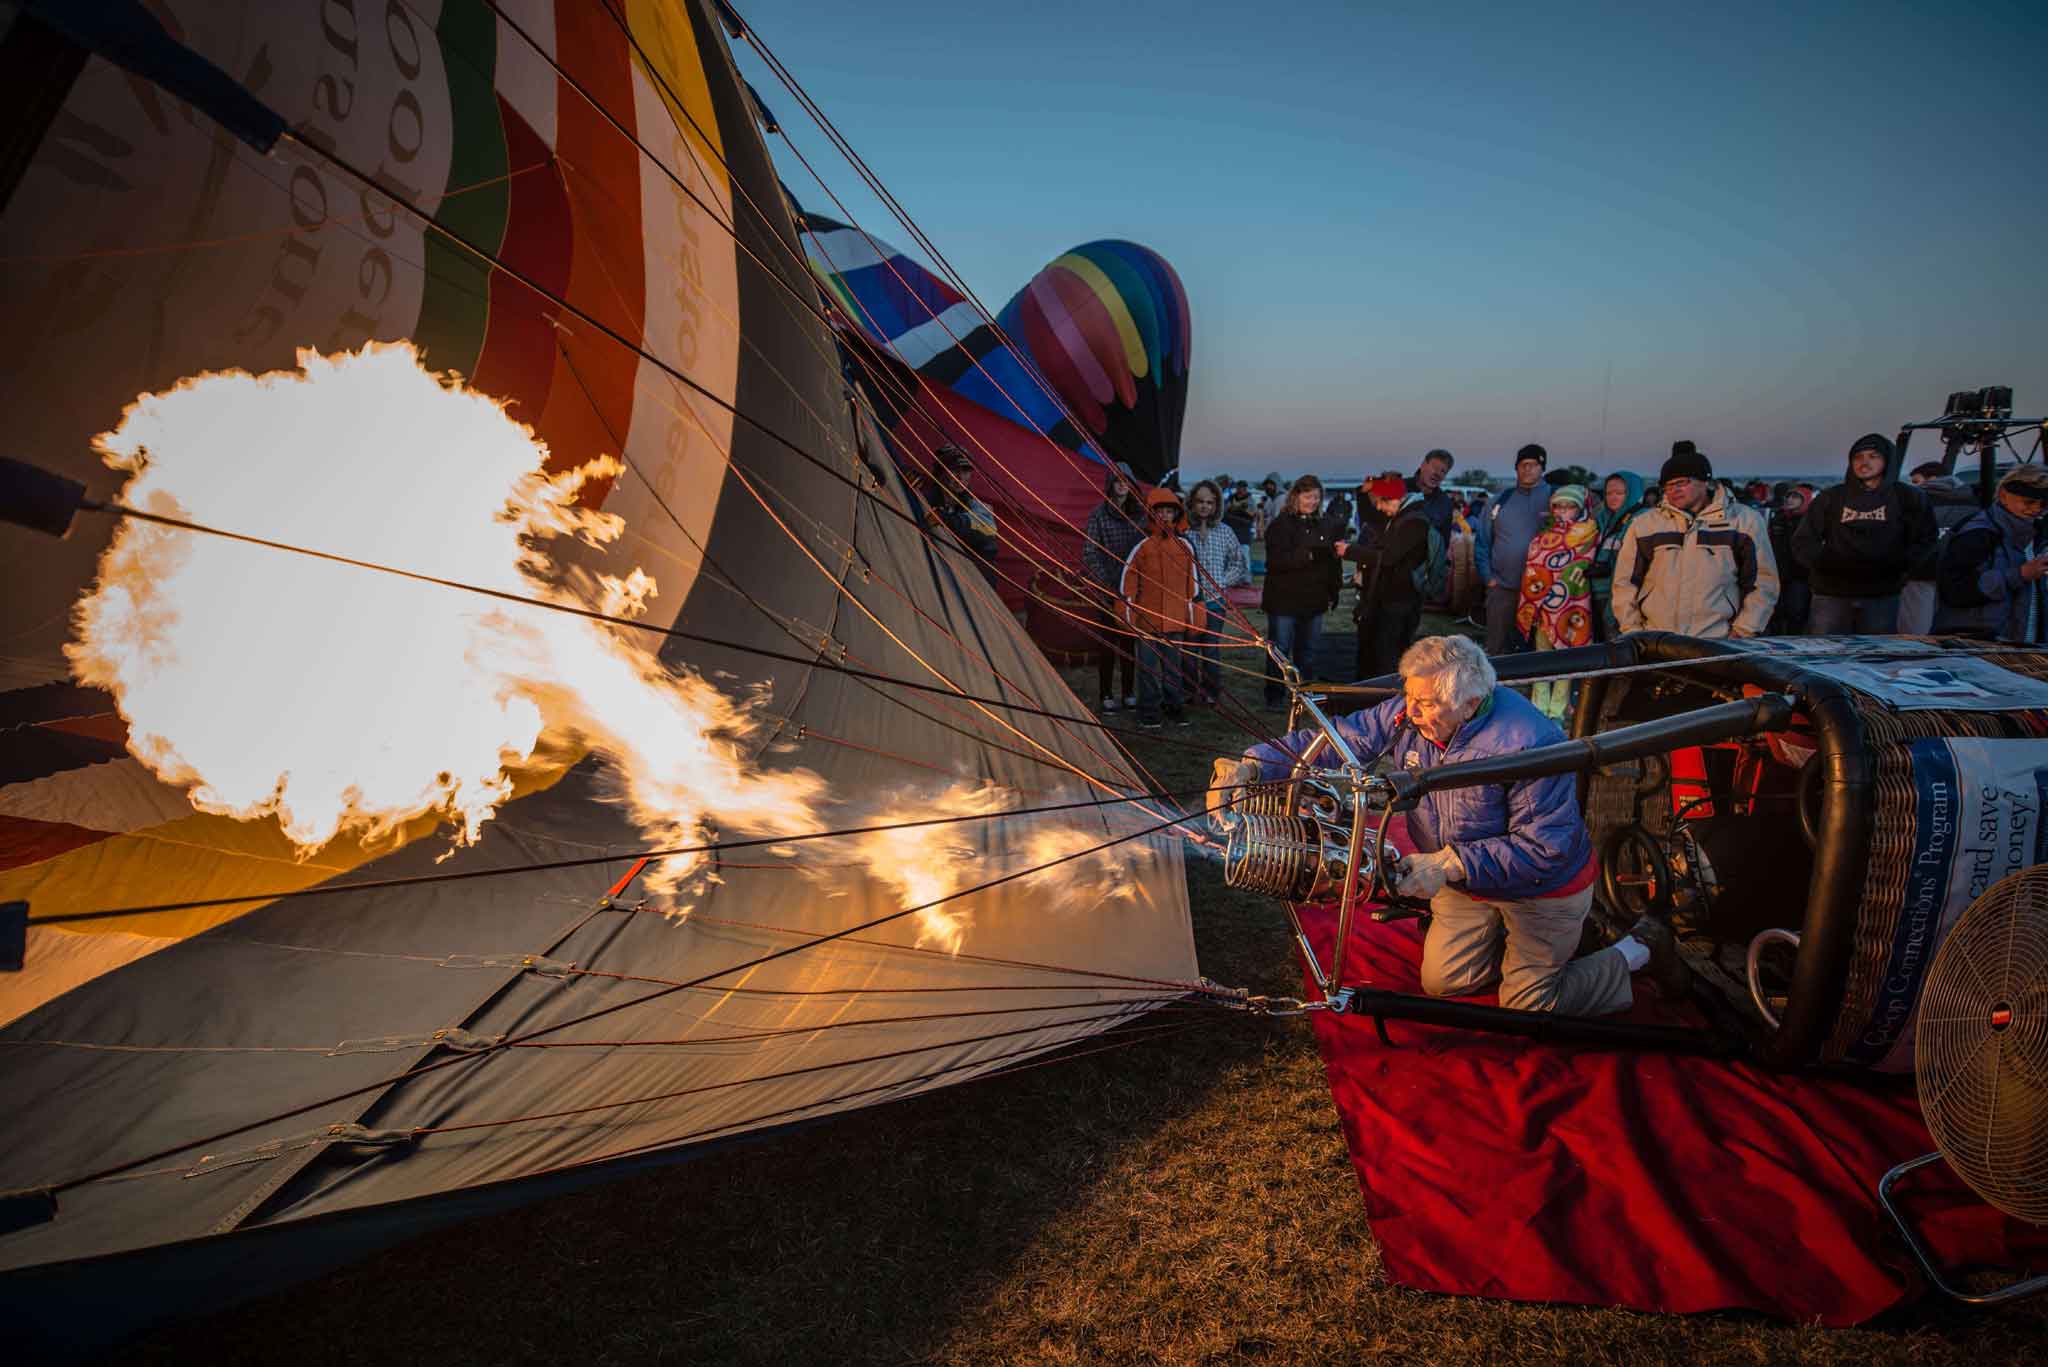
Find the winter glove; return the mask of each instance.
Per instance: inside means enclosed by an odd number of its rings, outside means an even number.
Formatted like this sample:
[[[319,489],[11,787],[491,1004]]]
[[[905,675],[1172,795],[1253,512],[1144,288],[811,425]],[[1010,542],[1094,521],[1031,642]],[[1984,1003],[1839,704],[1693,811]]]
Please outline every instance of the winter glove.
[[[1206,796],[1211,820],[1219,827],[1228,827],[1235,819],[1230,809],[1243,797],[1243,786],[1258,781],[1262,769],[1257,761],[1239,756],[1218,758],[1213,762],[1211,781]]]
[[[1453,848],[1448,846],[1432,854],[1411,854],[1401,859],[1395,884],[1395,891],[1402,895],[1426,899],[1432,897],[1449,882],[1464,882],[1466,873]]]

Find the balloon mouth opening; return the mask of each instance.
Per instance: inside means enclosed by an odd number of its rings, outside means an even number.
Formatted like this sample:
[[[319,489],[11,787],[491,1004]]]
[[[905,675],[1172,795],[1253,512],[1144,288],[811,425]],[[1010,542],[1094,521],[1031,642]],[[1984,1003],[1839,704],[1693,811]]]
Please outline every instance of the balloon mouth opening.
[[[2003,1031],[2011,1025],[2013,1017],[2013,1010],[2009,1002],[1998,1002],[1992,1006],[1990,1014],[1990,1026],[1995,1031]]]

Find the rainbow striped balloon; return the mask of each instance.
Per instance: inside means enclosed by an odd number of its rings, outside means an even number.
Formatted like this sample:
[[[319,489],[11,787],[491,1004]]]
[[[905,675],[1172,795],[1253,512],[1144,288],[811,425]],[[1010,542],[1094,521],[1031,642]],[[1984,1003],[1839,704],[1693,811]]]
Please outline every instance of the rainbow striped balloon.
[[[1158,253],[1131,241],[1101,240],[1075,247],[1046,266],[1012,298],[999,315],[999,324],[1015,345],[1024,349],[1081,424],[1115,457],[1128,462],[1141,477],[1154,480],[1176,466],[1186,403],[1190,348],[1188,297],[1176,272]]]

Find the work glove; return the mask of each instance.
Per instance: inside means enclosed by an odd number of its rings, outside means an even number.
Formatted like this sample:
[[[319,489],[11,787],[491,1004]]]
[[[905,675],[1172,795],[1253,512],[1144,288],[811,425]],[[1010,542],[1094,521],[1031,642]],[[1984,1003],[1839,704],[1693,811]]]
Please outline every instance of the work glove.
[[[1434,853],[1409,855],[1400,860],[1394,890],[1402,895],[1425,899],[1432,897],[1449,882],[1464,882],[1466,873],[1453,848],[1446,847]]]
[[[1228,828],[1237,819],[1231,809],[1244,797],[1243,786],[1260,780],[1261,767],[1257,761],[1239,756],[1218,758],[1214,761],[1207,796],[1210,818],[1218,828]]]

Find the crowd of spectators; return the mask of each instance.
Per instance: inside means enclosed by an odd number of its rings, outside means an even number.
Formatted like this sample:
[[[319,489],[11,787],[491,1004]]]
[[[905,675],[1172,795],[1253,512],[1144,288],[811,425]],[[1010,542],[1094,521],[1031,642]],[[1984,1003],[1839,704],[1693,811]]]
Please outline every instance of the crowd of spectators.
[[[1425,605],[1445,603],[1454,551],[1489,655],[1576,646],[1644,629],[1707,637],[1940,633],[2034,645],[2048,640],[2048,467],[2024,463],[2003,473],[1989,501],[1933,461],[1902,475],[1893,442],[1874,432],[1851,442],[1839,483],[1735,481],[1715,475],[1710,457],[1690,441],[1676,441],[1651,482],[1628,468],[1597,477],[1551,472],[1548,451],[1533,442],[1515,452],[1513,484],[1495,493],[1449,485],[1456,458],[1443,448],[1428,450],[1411,473],[1386,471],[1351,488],[1326,490],[1319,476],[1201,479],[1183,499],[1174,479],[1147,497],[1127,466],[1111,469],[1083,540],[1083,568],[1109,623],[1171,638],[1169,650],[1138,651],[1107,636],[1096,657],[1102,710],[1139,709],[1143,725],[1181,720],[1183,703],[1212,704],[1220,693],[1229,591],[1264,579],[1258,591],[1272,646],[1304,678],[1314,678],[1325,617],[1351,589],[1358,679],[1390,674],[1417,635]],[[928,493],[930,514],[978,552],[993,538],[959,471],[943,459]],[[1269,657],[1264,671],[1267,706],[1286,705],[1281,666]],[[1171,561],[1173,593],[1160,597],[1154,571]],[[1555,716],[1566,689],[1535,703]]]
[[[1573,645],[1647,628],[1707,637],[1941,632],[2032,644],[2047,638],[2048,468],[2025,463],[2005,473],[1987,507],[1976,490],[1930,461],[1902,475],[1893,442],[1874,432],[1850,443],[1842,479],[1833,484],[1717,478],[1709,456],[1690,441],[1677,441],[1651,481],[1625,468],[1583,485],[1550,473],[1548,452],[1533,442],[1515,452],[1513,483],[1495,494],[1445,488],[1456,461],[1447,450],[1431,449],[1410,475],[1391,471],[1358,482],[1355,511],[1348,490],[1326,490],[1315,475],[1288,481],[1275,471],[1255,485],[1225,477],[1215,487],[1224,526],[1248,547],[1264,542],[1266,577],[1262,597],[1275,645],[1309,676],[1325,613],[1352,587],[1359,677],[1388,673],[1418,631],[1423,604],[1438,600],[1449,547],[1467,537],[1477,583],[1474,605],[1489,655]],[[1283,694],[1276,668],[1268,667],[1268,699]]]

